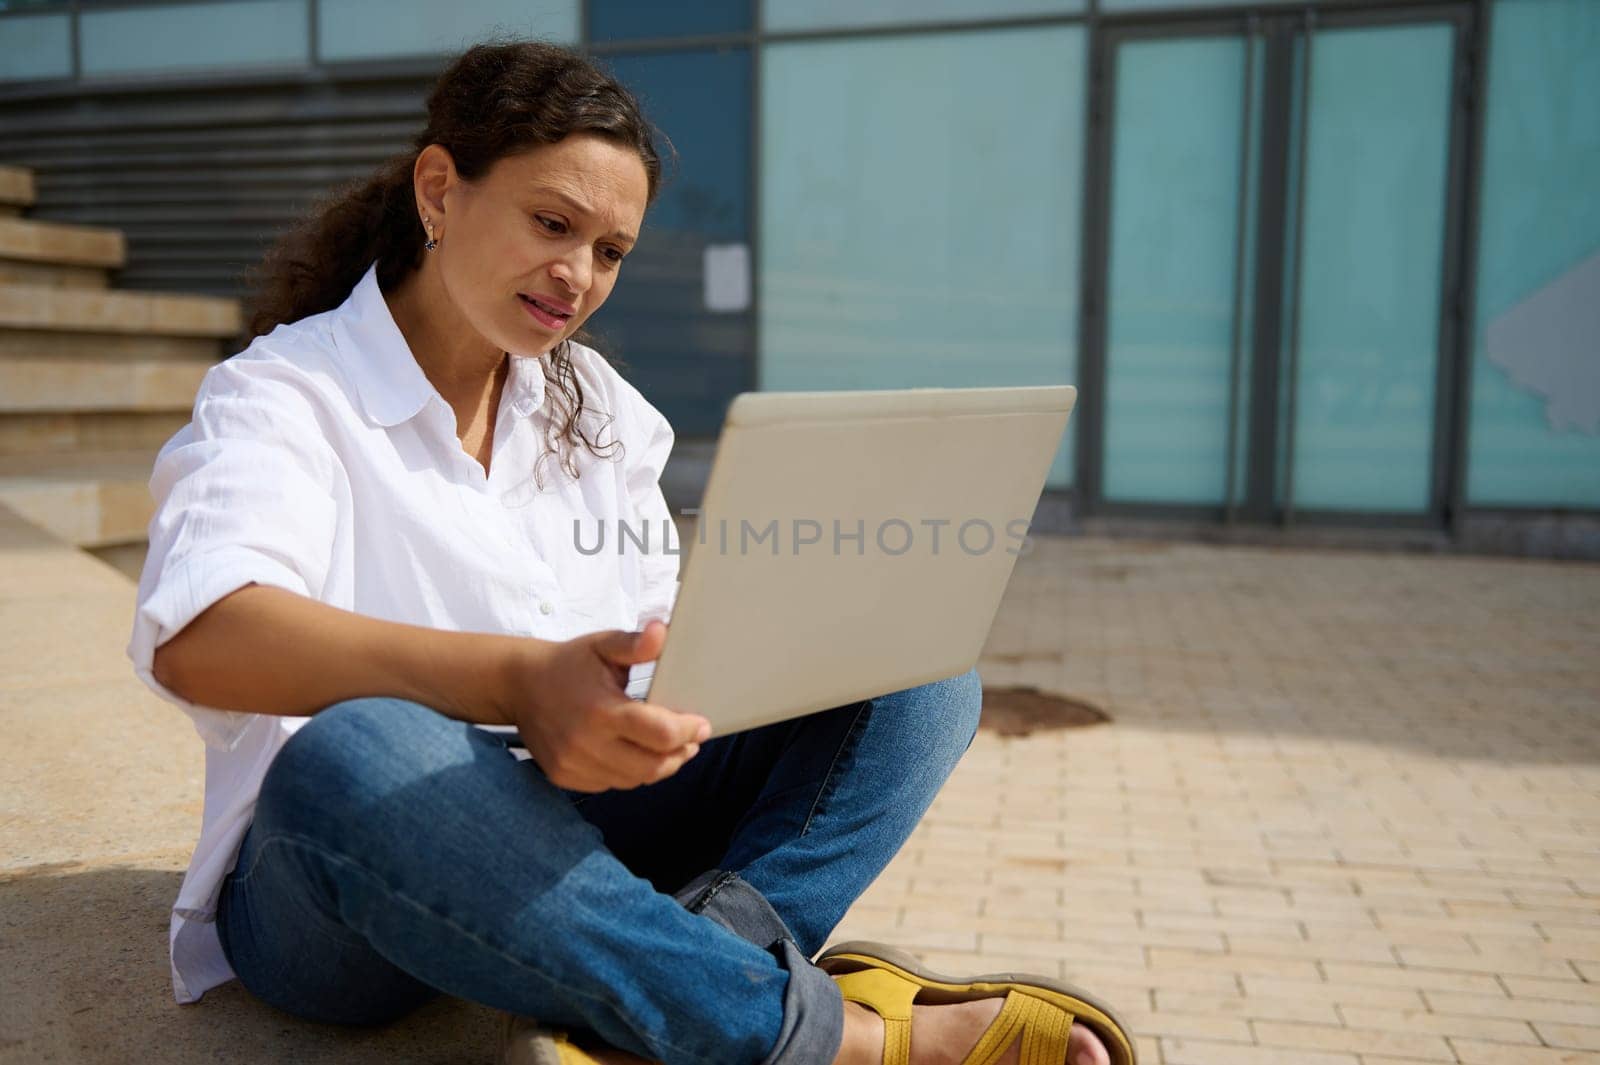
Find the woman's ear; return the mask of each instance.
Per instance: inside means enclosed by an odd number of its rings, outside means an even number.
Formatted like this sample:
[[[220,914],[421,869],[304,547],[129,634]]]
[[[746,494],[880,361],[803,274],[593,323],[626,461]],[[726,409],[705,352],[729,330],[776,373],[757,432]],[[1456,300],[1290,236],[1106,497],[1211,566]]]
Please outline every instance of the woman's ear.
[[[446,219],[446,194],[459,180],[452,157],[446,148],[436,143],[427,146],[420,152],[414,165],[413,182],[419,216],[432,221],[435,236],[442,237]]]

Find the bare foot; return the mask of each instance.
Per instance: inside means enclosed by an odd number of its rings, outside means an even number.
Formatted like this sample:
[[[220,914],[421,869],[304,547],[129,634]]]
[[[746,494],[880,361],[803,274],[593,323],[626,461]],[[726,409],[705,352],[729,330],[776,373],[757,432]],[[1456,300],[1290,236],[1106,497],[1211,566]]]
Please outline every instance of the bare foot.
[[[911,1065],[959,1065],[1003,1007],[1003,998],[988,998],[969,1002],[933,1006],[913,1005]],[[846,1002],[845,1039],[834,1065],[881,1065],[885,1025],[875,1012],[856,1003]],[[1110,1056],[1100,1039],[1086,1026],[1074,1024],[1069,1033],[1067,1065],[1110,1065]],[[996,1065],[1017,1065],[1020,1059],[1021,1039],[1014,1041]]]

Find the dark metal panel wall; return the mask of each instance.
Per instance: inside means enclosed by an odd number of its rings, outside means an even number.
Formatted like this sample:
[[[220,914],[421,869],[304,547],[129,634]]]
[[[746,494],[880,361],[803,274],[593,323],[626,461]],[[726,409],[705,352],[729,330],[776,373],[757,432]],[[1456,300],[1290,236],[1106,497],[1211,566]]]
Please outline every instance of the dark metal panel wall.
[[[123,229],[128,241],[128,267],[114,279],[118,287],[241,296],[243,272],[260,258],[275,236],[319,197],[343,183],[365,176],[380,162],[402,149],[421,124],[430,72],[418,71],[359,80],[290,80],[251,86],[200,86],[98,94],[82,86],[74,94],[0,101],[0,162],[33,169],[39,194],[31,218],[102,225]]]

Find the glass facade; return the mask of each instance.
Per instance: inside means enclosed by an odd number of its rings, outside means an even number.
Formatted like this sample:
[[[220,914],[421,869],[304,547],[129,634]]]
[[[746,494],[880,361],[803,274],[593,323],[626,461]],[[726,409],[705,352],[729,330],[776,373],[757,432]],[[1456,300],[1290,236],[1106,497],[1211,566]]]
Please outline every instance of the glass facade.
[[[0,20],[0,82],[62,78],[71,76],[73,69],[71,42],[71,17],[63,14],[9,16]]]
[[[1261,523],[1300,521],[1444,526],[1466,511],[1600,509],[1600,3],[1593,0],[1098,0],[716,0],[680,5],[624,0],[242,0],[0,1],[0,93],[31,91],[26,83],[82,78],[85,96],[174,71],[209,80],[272,69],[354,78],[345,62],[390,61],[410,72],[489,34],[529,35],[588,47],[638,93],[661,131],[668,177],[618,289],[591,330],[685,438],[714,436],[730,400],[743,389],[835,389],[1074,383],[1080,406],[1049,478],[1085,509]]]
[[[687,37],[740,32],[750,29],[751,0],[700,0],[687,4],[663,3],[659,0],[588,0],[588,30],[591,41],[605,42],[657,38]]]
[[[1112,15],[1133,12],[1164,11],[1179,11],[1185,8],[1246,7],[1270,7],[1276,5],[1299,4],[1302,0],[1100,0],[1099,6],[1102,11]]]
[[[797,31],[971,21],[1037,16],[1078,14],[1085,10],[1085,0],[874,0],[869,4],[856,0],[761,0],[764,27],[767,31]]]
[[[1079,227],[1085,48],[1080,26],[769,44],[763,57],[760,294],[760,386],[783,390],[1071,383],[1075,378]],[[1070,438],[1057,457],[1050,482],[1064,486],[1072,475]]]
[[[1600,508],[1600,192],[1600,5],[1583,0],[1499,0],[1492,14],[1471,381],[1466,499],[1477,506]]]
[[[452,53],[488,35],[499,34],[540,37],[562,43],[578,41],[578,0],[454,0],[446,5],[429,0],[318,0],[319,59],[338,61]]]
[[[215,2],[84,10],[80,16],[80,65],[84,76],[119,75],[177,71],[296,65],[306,62],[309,32],[307,0],[219,0]]]
[[[714,435],[732,398],[750,386],[753,334],[750,195],[751,65],[748,49],[727,49],[607,57],[617,76],[637,93],[651,121],[663,132],[664,177],[662,191],[648,214],[640,243],[628,257],[618,285],[590,329],[603,339],[605,350],[625,362],[624,372],[671,420],[680,436]]]

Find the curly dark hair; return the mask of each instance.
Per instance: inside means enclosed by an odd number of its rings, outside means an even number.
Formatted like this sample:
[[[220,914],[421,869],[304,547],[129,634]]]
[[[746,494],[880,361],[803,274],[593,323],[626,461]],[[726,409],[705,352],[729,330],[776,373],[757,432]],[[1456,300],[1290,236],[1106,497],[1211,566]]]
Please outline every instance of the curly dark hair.
[[[415,137],[411,148],[385,162],[373,175],[336,190],[283,236],[248,275],[253,294],[248,318],[250,337],[341,305],[374,260],[380,288],[388,292],[422,263],[424,234],[417,217],[412,173],[420,151],[435,142],[448,150],[464,180],[478,180],[501,158],[578,133],[596,134],[637,152],[648,178],[647,206],[657,195],[662,169],[653,131],[632,92],[585,58],[562,47],[538,41],[516,40],[476,44],[451,62],[427,97],[427,124]],[[573,476],[578,475],[570,453],[581,444],[598,456],[603,449],[579,425],[585,398],[565,339],[543,360],[563,467]],[[573,339],[592,341],[581,331]]]

